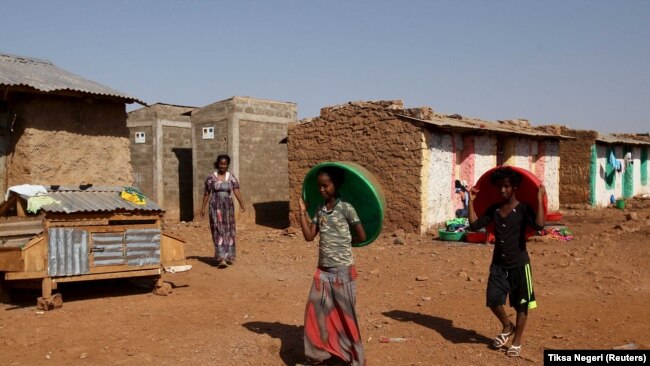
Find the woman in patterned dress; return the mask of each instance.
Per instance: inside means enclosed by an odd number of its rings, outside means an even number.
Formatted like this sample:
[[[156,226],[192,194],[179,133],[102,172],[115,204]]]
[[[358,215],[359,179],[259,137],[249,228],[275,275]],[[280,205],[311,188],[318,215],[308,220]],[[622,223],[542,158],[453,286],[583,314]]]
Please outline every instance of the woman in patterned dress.
[[[219,155],[215,163],[216,171],[206,178],[202,207],[200,214],[203,218],[206,204],[210,201],[209,210],[209,217],[210,225],[213,241],[215,248],[215,257],[220,268],[224,268],[235,263],[236,256],[235,237],[236,236],[235,213],[232,195],[236,197],[241,208],[241,213],[245,212],[245,206],[240,191],[240,186],[238,181],[228,170],[230,163],[230,157],[227,155]]]

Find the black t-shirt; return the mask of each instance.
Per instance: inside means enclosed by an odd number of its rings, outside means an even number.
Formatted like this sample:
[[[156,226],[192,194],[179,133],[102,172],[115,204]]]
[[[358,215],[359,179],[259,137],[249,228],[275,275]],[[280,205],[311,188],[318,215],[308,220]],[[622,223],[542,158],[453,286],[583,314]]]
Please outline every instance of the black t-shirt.
[[[515,268],[529,263],[530,261],[528,253],[526,249],[526,227],[530,226],[536,230],[540,230],[544,228],[535,223],[536,213],[530,206],[520,201],[515,208],[506,217],[502,217],[499,211],[500,204],[496,204],[487,209],[485,213],[472,224],[470,224],[470,229],[474,231],[478,230],[493,222],[494,224],[495,245],[493,254],[492,263],[507,268]]]

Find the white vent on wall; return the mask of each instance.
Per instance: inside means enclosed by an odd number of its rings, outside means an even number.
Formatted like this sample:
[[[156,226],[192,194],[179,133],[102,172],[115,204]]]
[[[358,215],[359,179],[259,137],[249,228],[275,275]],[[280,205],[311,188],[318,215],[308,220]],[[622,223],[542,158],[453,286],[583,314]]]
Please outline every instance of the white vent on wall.
[[[203,135],[203,139],[214,139],[214,127],[205,127],[201,130],[203,131],[202,137]]]
[[[135,135],[135,143],[145,143],[146,139],[145,136],[145,132],[136,132]]]

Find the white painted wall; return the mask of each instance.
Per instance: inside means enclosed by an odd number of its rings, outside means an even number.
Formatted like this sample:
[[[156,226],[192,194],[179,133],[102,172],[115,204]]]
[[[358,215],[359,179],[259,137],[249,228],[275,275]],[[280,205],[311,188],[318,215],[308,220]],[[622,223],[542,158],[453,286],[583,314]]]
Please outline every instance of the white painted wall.
[[[475,156],[474,157],[474,182],[469,182],[472,186],[479,180],[482,175],[490,169],[496,166],[496,139],[494,136],[484,135],[479,136],[475,136],[474,145]]]
[[[559,194],[560,174],[559,170],[560,166],[559,147],[559,141],[546,140],[542,142],[545,146],[545,154],[543,158],[544,160],[544,173],[543,182],[546,188],[548,203],[548,211],[555,211],[559,210],[560,203],[559,200]]]
[[[607,145],[597,145],[597,160],[596,193],[595,201],[596,206],[604,207],[610,204],[610,196],[613,194],[616,199],[621,198],[623,194],[622,189],[622,181],[623,173],[616,173],[615,184],[612,190],[606,188],[605,176],[607,160],[606,154],[607,150]],[[618,146],[615,149],[615,155],[618,160],[623,157],[623,151],[622,147]]]
[[[633,151],[634,165],[634,190],[636,195],[650,194],[650,179],[645,186],[641,184],[641,153],[642,147],[634,147]],[[650,160],[648,163],[649,170],[650,168]]]
[[[436,225],[454,217],[455,211],[450,200],[452,175],[453,177],[455,162],[455,155],[452,151],[452,135],[446,134],[431,133],[428,140],[429,157],[426,207],[422,208],[426,211],[426,219],[423,226],[428,230]]]
[[[530,144],[532,140],[521,138],[514,138],[514,153],[515,155],[508,159],[510,163],[514,166],[529,170]]]

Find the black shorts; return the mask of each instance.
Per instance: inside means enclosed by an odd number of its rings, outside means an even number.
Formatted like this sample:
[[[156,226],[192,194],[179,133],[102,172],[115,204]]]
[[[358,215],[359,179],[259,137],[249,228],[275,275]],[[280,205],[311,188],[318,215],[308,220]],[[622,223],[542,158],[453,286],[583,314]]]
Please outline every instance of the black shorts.
[[[512,268],[505,268],[491,263],[487,287],[486,298],[487,296],[486,306],[493,307],[506,304],[506,296],[509,296],[511,306],[518,312],[523,312],[528,309],[532,309],[537,307],[533,290],[532,272],[529,264],[520,267]]]

